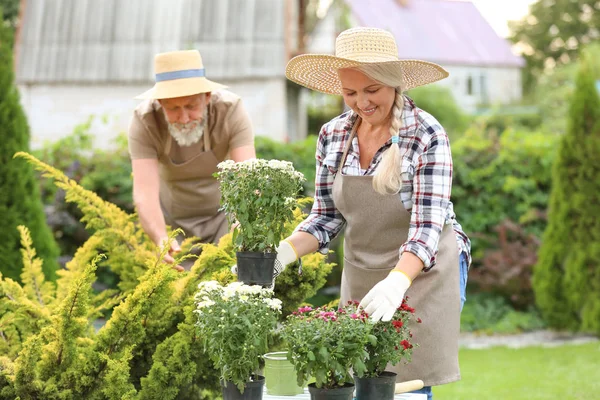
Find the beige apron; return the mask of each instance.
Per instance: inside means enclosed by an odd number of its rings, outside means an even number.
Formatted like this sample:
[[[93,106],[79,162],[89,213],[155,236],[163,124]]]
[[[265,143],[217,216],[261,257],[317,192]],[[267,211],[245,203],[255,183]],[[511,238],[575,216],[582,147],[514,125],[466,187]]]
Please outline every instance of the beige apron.
[[[159,171],[160,177],[160,204],[165,218],[165,222],[174,228],[180,228],[184,230],[186,237],[194,236],[206,243],[216,243],[228,230],[227,221],[224,213],[218,211],[220,204],[220,189],[218,181],[213,177],[213,173],[217,172],[217,164],[223,160],[218,160],[216,154],[225,154],[227,150],[219,152],[217,148],[212,152],[207,130],[203,135],[204,145],[204,151],[187,161],[179,164],[172,162],[172,136],[168,135],[167,143]],[[227,146],[226,142],[217,144],[217,147]]]
[[[375,284],[386,277],[399,261],[399,248],[407,240],[411,215],[404,207],[399,195],[380,195],[372,187],[373,176],[344,176],[341,171],[356,129],[354,129],[343,154],[333,185],[333,197],[335,205],[347,221],[344,243],[344,264],[341,286],[341,301],[343,305],[350,300],[360,301]],[[418,379],[422,379],[426,387],[460,380],[458,360],[458,344],[460,325],[459,258],[456,238],[452,225],[446,224],[440,239],[436,265],[430,271],[419,274],[407,292],[408,304],[416,310],[415,315],[423,320],[421,324],[414,322],[411,326],[413,341],[420,345],[413,351],[411,364],[399,363],[394,367],[390,365],[387,369],[398,374],[397,382]]]

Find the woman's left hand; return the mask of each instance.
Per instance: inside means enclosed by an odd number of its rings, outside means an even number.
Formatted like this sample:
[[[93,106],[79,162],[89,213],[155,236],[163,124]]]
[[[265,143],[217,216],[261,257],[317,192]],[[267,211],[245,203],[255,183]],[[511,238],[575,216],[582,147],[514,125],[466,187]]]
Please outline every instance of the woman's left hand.
[[[381,321],[390,321],[396,310],[402,303],[405,293],[412,283],[408,276],[403,272],[394,269],[387,277],[378,283],[368,292],[359,305],[370,317],[373,322]]]

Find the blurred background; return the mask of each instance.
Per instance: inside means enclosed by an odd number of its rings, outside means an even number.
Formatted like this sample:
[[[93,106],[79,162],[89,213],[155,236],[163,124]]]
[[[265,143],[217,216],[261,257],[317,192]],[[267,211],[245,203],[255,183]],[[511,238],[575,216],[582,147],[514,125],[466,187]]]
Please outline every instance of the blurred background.
[[[572,347],[559,341],[552,352],[526,350],[534,353],[462,353],[467,366],[463,381],[442,393],[442,398],[532,398],[592,399],[600,389],[600,349],[595,339],[600,333],[600,165],[596,159],[600,150],[600,2],[595,0],[133,0],[0,0],[4,32],[2,45],[12,48],[13,65],[3,65],[0,74],[12,74],[29,127],[28,143],[34,154],[126,211],[132,212],[130,165],[125,133],[132,111],[139,102],[132,98],[153,85],[153,57],[156,52],[198,48],[202,55],[208,78],[225,84],[242,97],[252,119],[259,157],[289,160],[308,177],[304,195],[313,196],[315,142],[321,126],[345,109],[341,98],[312,92],[285,80],[285,64],[293,56],[307,52],[333,54],[336,35],[352,26],[370,26],[389,30],[396,37],[400,58],[421,59],[441,64],[451,73],[447,80],[406,93],[441,122],[450,136],[454,163],[453,199],[457,216],[473,243],[473,264],[469,275],[468,300],[462,314],[462,331],[478,336],[550,332],[533,345],[545,345],[548,338],[589,339],[588,347]],[[48,180],[40,179],[45,216],[60,252],[59,265],[63,265],[90,235],[79,221],[80,214]],[[338,298],[342,255],[339,237],[329,258],[338,264],[325,287],[311,302],[317,306]],[[496,381],[477,379],[488,369],[511,376]],[[535,385],[520,377],[537,368],[544,382]],[[511,379],[525,395],[503,392],[506,379]],[[114,286],[114,276],[101,276],[100,288]],[[515,367],[515,359],[530,359],[537,364]],[[575,368],[571,379],[566,386],[564,376]]]

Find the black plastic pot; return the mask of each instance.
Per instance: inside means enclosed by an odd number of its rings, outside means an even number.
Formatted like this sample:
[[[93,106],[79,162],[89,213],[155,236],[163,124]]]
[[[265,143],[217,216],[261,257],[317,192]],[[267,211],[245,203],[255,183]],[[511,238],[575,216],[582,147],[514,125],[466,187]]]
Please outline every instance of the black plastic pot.
[[[261,400],[263,397],[263,388],[265,381],[265,377],[258,375],[260,376],[251,376],[254,380],[246,383],[243,394],[239,390],[232,382],[227,382],[226,386],[222,380],[221,383],[223,400]]]
[[[237,270],[238,281],[242,282],[248,285],[253,285],[270,286],[273,280],[274,268],[277,253],[247,252],[236,252],[237,264]]]
[[[311,400],[352,400],[354,391],[354,384],[346,383],[343,387],[339,387],[331,389],[323,388],[316,388],[314,383],[312,383],[307,386],[309,391]]]
[[[354,379],[356,387],[356,400],[369,400],[373,399],[382,400],[393,400],[394,396],[396,379],[397,374],[389,371],[385,371],[377,377],[368,378],[364,377],[360,378],[354,375]]]

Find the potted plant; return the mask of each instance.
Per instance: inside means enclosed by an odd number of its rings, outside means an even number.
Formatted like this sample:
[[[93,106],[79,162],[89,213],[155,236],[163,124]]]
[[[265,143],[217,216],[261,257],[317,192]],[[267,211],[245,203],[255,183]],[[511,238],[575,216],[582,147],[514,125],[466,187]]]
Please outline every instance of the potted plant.
[[[253,159],[236,163],[231,160],[221,162],[218,166],[219,170],[215,175],[220,183],[221,195],[221,209],[226,213],[230,227],[234,227],[233,242],[236,249],[238,280],[246,283],[267,286],[272,284],[274,265],[276,258],[276,248],[284,237],[286,222],[293,220],[293,212],[296,207],[296,197],[301,190],[304,177],[300,172],[295,171],[291,162],[275,160]]]
[[[356,400],[366,400],[370,399],[389,400],[394,399],[394,395],[397,373],[385,370],[388,365],[395,365],[403,360],[410,362],[413,349],[412,336],[409,329],[409,323],[414,317],[415,310],[407,304],[406,297],[398,308],[390,321],[379,321],[373,325],[372,335],[375,339],[368,342],[365,348],[367,355],[365,359],[365,370],[362,376],[354,375],[356,390]],[[352,303],[348,307],[357,307],[358,303]],[[366,317],[363,310],[360,315]],[[418,318],[417,323],[422,322]]]
[[[310,376],[316,381],[308,385],[310,395],[312,400],[324,400],[328,399],[349,400],[353,398],[354,385],[350,369],[357,375],[362,376],[366,367],[364,361],[368,356],[365,350],[366,345],[373,339],[371,332],[373,326],[365,315],[347,311],[346,307],[334,311],[322,308],[301,307],[295,312],[288,316],[282,329],[282,338],[288,347],[288,358],[293,364],[297,374],[298,385],[303,386]]]
[[[249,400],[262,399],[264,378],[258,374],[260,356],[266,352],[272,330],[276,327],[278,316],[281,312],[281,301],[272,297],[273,291],[256,285],[250,286],[236,281],[224,287],[215,281],[207,281],[199,284],[199,290],[195,297],[198,317],[197,325],[204,345],[204,349],[216,369],[220,371],[223,400]]]

